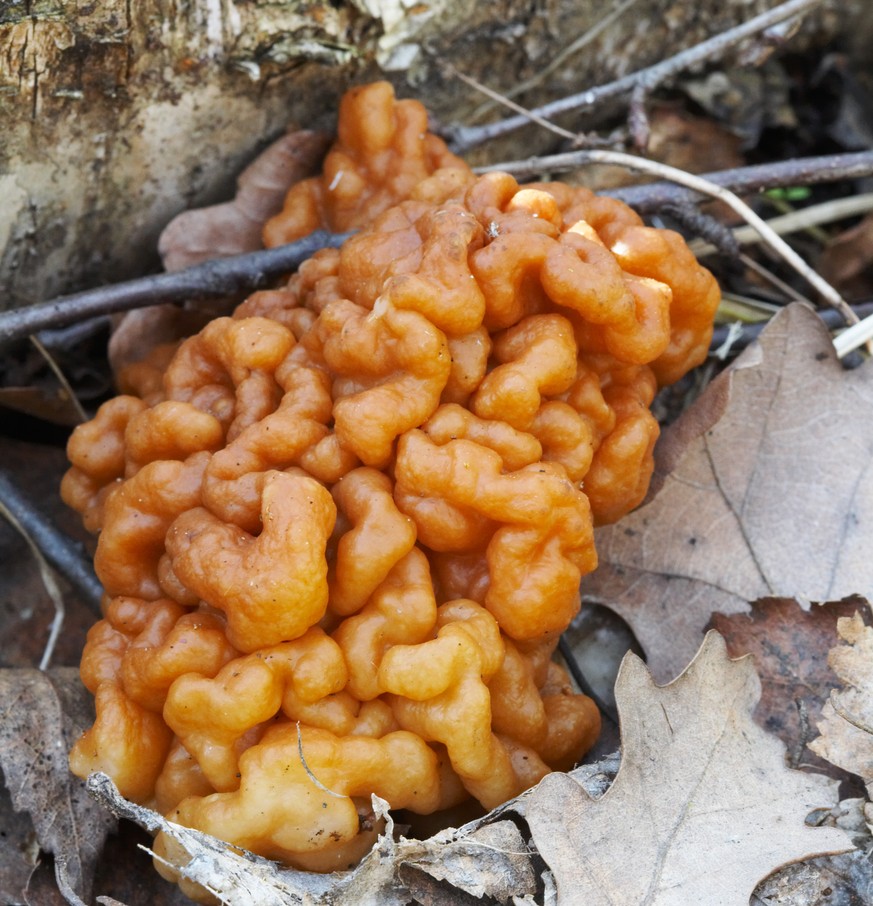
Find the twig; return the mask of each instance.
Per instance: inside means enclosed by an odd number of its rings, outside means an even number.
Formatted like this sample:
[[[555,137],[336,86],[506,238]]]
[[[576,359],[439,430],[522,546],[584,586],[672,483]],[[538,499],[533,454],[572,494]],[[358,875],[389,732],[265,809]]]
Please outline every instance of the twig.
[[[323,247],[338,247],[349,235],[318,232],[286,246],[208,262],[182,271],[139,279],[83,292],[21,309],[0,311],[0,347],[42,329],[62,329],[85,319],[158,303],[225,295],[256,287],[296,267],[311,254]],[[699,177],[710,183],[742,193],[792,185],[804,185],[862,178],[873,175],[873,151],[799,159],[709,173]],[[650,184],[607,191],[602,193],[622,200],[644,213],[671,203],[699,201],[704,193],[674,183],[656,182]],[[573,169],[585,162],[581,155],[596,152],[574,152],[569,154],[512,163],[513,172],[520,178],[536,176],[549,169]]]
[[[561,636],[558,643],[558,648],[570,674],[581,692],[592,700],[604,716],[608,718],[614,725],[618,727],[618,715],[616,710],[605,702],[597,693],[589,683],[577,660],[570,644],[565,637]]]
[[[773,231],[781,236],[866,213],[873,210],[873,192],[860,195],[831,200],[823,203],[806,207],[768,219],[767,223]],[[750,227],[738,227],[732,231],[735,240],[741,245],[754,244],[760,241],[760,235]],[[698,258],[720,251],[715,246],[702,241],[694,240],[688,244]]]
[[[740,253],[739,259],[743,265],[753,271],[766,281],[783,293],[787,298],[793,301],[803,302],[814,308],[815,306],[804,296],[784,281],[771,271],[746,254]]]
[[[103,590],[84,554],[72,540],[53,525],[14,484],[8,473],[0,468],[0,504],[8,512],[37,547],[49,565],[65,578],[70,585],[99,613]]]
[[[744,348],[758,338],[761,332],[769,324],[767,320],[751,324],[743,324],[738,332],[732,347],[738,349]],[[822,309],[815,312],[829,329],[834,330],[845,326],[845,322],[841,314],[834,309]],[[713,352],[720,348],[725,342],[735,324],[724,324],[715,327],[710,347]],[[873,314],[873,302],[865,302],[851,307],[857,317],[866,319]]]
[[[75,410],[80,422],[88,421],[87,415],[63,371],[58,364],[55,359],[36,334],[31,334],[29,339],[45,361],[55,376],[64,392]]]
[[[25,308],[0,312],[0,347],[42,329],[61,329],[81,320],[158,303],[227,295],[259,286],[296,267],[311,254],[323,247],[338,247],[349,235],[318,232],[286,246],[208,262],[182,271],[143,278],[83,292]],[[822,156],[715,172],[700,177],[710,183],[739,192],[749,192],[789,185],[812,184],[873,176],[873,151],[849,154]],[[651,211],[669,203],[698,201],[704,193],[671,183],[658,182],[601,193],[623,200],[641,212]],[[590,152],[574,152],[570,154],[513,163],[513,172],[521,178],[537,176],[549,168],[575,168],[584,162],[580,156]]]
[[[32,306],[0,312],[0,347],[46,328],[58,328],[95,316],[145,307],[152,304],[182,302],[197,298],[226,296],[263,287],[284,273],[292,271],[318,250],[328,247],[339,247],[350,234],[333,234],[322,231],[316,231],[300,240],[277,248],[210,261],[176,272],[159,274],[62,297]]]
[[[448,74],[454,76],[496,102],[516,111],[528,121],[544,128],[559,136],[573,140],[577,137],[576,133],[567,130],[538,115],[534,112],[511,100],[505,95],[491,89],[476,79],[460,71],[449,63],[444,63],[444,69]]]
[[[808,185],[864,178],[873,175],[873,151],[858,152],[796,159],[702,174],[702,178],[740,194],[756,193],[763,190],[787,186]],[[623,201],[642,213],[659,210],[664,204],[701,201],[701,194],[689,188],[666,182],[657,182],[606,191],[602,193]],[[528,172],[522,174],[522,178],[535,176],[543,171],[532,158]]]
[[[542,169],[551,170],[575,166],[585,163],[603,163],[623,166],[669,179],[694,190],[701,194],[716,198],[725,203],[761,234],[763,241],[801,275],[832,306],[842,312],[848,323],[854,324],[857,318],[836,290],[816,272],[783,240],[769,228],[764,220],[732,192],[704,178],[661,163],[621,152],[598,150],[586,150],[538,158]],[[483,170],[500,170],[513,173],[528,166],[530,162],[507,162]]]
[[[566,112],[593,107],[607,100],[633,92],[638,87],[649,92],[675,75],[721,54],[732,46],[785,20],[801,14],[818,4],[822,0],[790,0],[732,29],[727,30],[650,67],[630,74],[615,81],[550,103],[520,115],[480,126],[463,126],[448,130],[452,150],[460,154],[492,139],[516,130],[528,124],[532,115],[540,119],[547,119]]]

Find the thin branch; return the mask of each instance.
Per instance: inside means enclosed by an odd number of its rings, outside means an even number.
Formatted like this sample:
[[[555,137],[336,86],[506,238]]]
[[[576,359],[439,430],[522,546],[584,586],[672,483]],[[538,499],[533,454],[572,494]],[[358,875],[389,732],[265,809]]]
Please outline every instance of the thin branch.
[[[565,112],[595,107],[607,100],[632,93],[638,86],[649,92],[675,75],[722,54],[731,47],[788,19],[804,13],[818,4],[822,0],[790,0],[734,28],[718,34],[655,65],[628,75],[606,85],[595,87],[583,92],[563,98],[522,114],[482,126],[461,126],[448,130],[452,151],[463,153],[492,139],[516,130],[528,124],[532,115],[542,119],[548,119]]]
[[[742,324],[737,332],[734,326],[737,322],[715,326],[710,347],[711,352],[718,350],[725,342],[733,328],[737,335],[731,349],[742,349],[757,339],[761,332],[769,324],[768,319],[752,324]],[[834,330],[845,326],[845,321],[840,313],[833,309],[816,310],[817,315],[829,329]],[[856,317],[865,319],[873,314],[873,302],[867,302],[851,306]]]
[[[447,73],[459,79],[494,101],[514,110],[531,122],[559,136],[572,140],[576,139],[576,134],[557,125],[531,111],[502,94],[491,89],[476,79],[460,71],[449,63],[445,63],[444,68]]]
[[[761,235],[764,242],[811,285],[832,306],[842,312],[848,323],[854,324],[858,319],[836,290],[806,263],[790,246],[768,227],[765,221],[734,193],[704,178],[664,164],[621,152],[597,150],[587,150],[539,158],[542,169],[551,170],[566,166],[573,160],[576,166],[582,163],[603,163],[623,166],[672,180],[701,194],[716,198],[729,206]],[[529,162],[522,162],[520,167],[511,161],[483,169],[516,173],[518,169],[525,169]]]
[[[58,328],[95,316],[145,307],[153,304],[183,302],[197,298],[226,296],[263,287],[284,273],[291,272],[318,250],[328,247],[338,248],[350,234],[333,234],[322,231],[316,231],[298,241],[272,249],[214,260],[179,271],[159,274],[61,297],[32,306],[0,312],[0,347],[46,328]]]
[[[43,358],[58,381],[62,390],[75,410],[80,422],[88,421],[88,416],[75,393],[66,376],[56,361],[54,357],[36,334],[31,334],[29,339]]]
[[[780,235],[786,235],[870,212],[873,208],[873,192],[860,195],[836,199],[802,208],[766,220],[770,228]],[[731,232],[738,245],[751,245],[760,241],[760,235],[750,227],[738,227]],[[697,257],[703,257],[720,251],[715,245],[695,239],[688,245]]]
[[[756,274],[776,288],[785,295],[787,299],[805,303],[814,308],[815,306],[804,296],[784,281],[771,271],[746,254],[740,253],[739,259],[743,265],[756,273]]]
[[[319,232],[286,246],[213,261],[182,271],[139,279],[83,292],[25,308],[0,311],[0,347],[42,329],[62,329],[83,320],[117,311],[124,311],[159,303],[223,295],[255,288],[298,266],[308,256],[323,247],[339,247],[348,235]],[[873,151],[799,159],[709,173],[699,177],[710,183],[742,193],[793,185],[804,185],[862,178],[873,175]],[[705,195],[690,188],[665,181],[601,192],[624,201],[643,213],[653,211],[667,204],[699,201]],[[506,164],[519,179],[540,176],[543,172],[574,169],[589,161],[585,156],[595,152],[573,152]]]
[[[53,525],[16,486],[9,474],[0,468],[0,504],[33,542],[49,565],[65,578],[70,585],[99,613],[103,590],[94,573],[91,565],[78,545]]]
[[[702,178],[740,194],[756,193],[764,190],[789,186],[803,186],[869,177],[873,174],[873,151],[802,158],[702,174]],[[654,211],[669,203],[700,202],[701,194],[689,188],[666,182],[657,182],[601,192],[623,201],[642,213]],[[527,173],[521,176],[534,177],[546,168],[536,165],[536,159],[531,159]],[[568,161],[567,169],[573,167]]]

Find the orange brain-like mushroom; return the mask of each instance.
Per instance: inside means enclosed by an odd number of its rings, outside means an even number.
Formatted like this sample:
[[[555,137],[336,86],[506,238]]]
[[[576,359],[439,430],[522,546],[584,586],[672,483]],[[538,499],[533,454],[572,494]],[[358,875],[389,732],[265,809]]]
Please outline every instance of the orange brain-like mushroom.
[[[175,819],[270,857],[313,870],[343,869],[360,857],[379,829],[368,809],[374,792],[396,807],[424,814],[472,797],[488,808],[583,756],[600,729],[597,709],[550,660],[558,638],[580,608],[579,582],[596,566],[593,525],[622,518],[647,492],[658,425],[649,409],[659,383],[676,378],[704,359],[719,289],[676,234],[652,229],[621,203],[556,183],[522,187],[508,174],[475,175],[426,129],[425,109],[382,83],[353,90],[341,104],[339,135],[320,176],[291,187],[284,210],[264,228],[268,246],[320,227],[360,230],[341,249],[318,252],[281,286],[259,292],[170,351],[166,346],[127,371],[128,394],[108,403],[72,436],[64,497],[100,535],[95,565],[106,592],[104,619],[89,634],[81,675],[96,697],[97,719],[70,756],[74,771],[106,770],[126,795],[154,805]],[[155,843],[170,876],[184,855],[162,837]]]

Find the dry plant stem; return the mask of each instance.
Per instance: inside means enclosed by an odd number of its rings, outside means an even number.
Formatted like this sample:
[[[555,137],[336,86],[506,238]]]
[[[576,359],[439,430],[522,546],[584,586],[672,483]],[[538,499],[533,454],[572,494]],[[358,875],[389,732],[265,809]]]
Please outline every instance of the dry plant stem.
[[[868,344],[868,349],[873,337],[873,314],[859,322],[854,323],[834,339],[834,345],[837,356],[842,358],[862,345]]]
[[[328,794],[338,799],[344,799],[345,796],[330,789],[320,782],[311,770],[306,760],[304,755],[300,721],[296,721],[297,740],[298,756],[307,775],[316,787]]]
[[[75,394],[70,384],[62,370],[57,363],[52,355],[37,335],[33,334],[29,336],[31,342],[46,362],[60,384],[63,391],[66,395],[75,409],[80,421],[84,422],[88,420],[88,416]]]
[[[32,541],[50,567],[54,568],[99,614],[102,588],[90,564],[77,544],[53,525],[16,486],[10,475],[0,468],[0,508],[9,514],[24,535]]]
[[[783,293],[787,298],[791,300],[805,303],[814,308],[810,300],[804,296],[792,287],[754,259],[742,253],[738,257],[743,265],[753,271],[766,281]]]
[[[159,274],[58,298],[29,307],[0,312],[0,346],[50,327],[58,328],[98,315],[120,312],[156,304],[179,303],[198,298],[226,296],[263,287],[283,274],[294,270],[305,260],[321,248],[339,247],[349,235],[316,231],[298,241],[272,249],[210,261],[176,272]]]
[[[746,204],[732,192],[702,177],[650,160],[621,152],[597,150],[587,150],[549,156],[539,158],[541,169],[545,171],[577,167],[585,163],[602,163],[623,166],[672,180],[701,194],[716,198],[726,204],[758,232],[766,244],[810,284],[833,307],[840,310],[849,324],[856,324],[857,318],[836,290],[817,273]],[[483,169],[517,173],[516,162],[507,162]],[[521,167],[526,168],[530,162],[522,162]]]
[[[802,208],[771,218],[766,221],[772,230],[781,236],[866,213],[873,210],[873,192],[860,195],[841,198]],[[734,238],[739,245],[750,245],[760,241],[760,235],[750,227],[738,227],[732,231]],[[698,258],[720,251],[715,246],[700,240],[694,240],[688,245]]]
[[[458,127],[450,131],[452,150],[459,154],[492,139],[516,130],[530,123],[533,115],[541,121],[566,112],[594,107],[610,99],[630,93],[637,89],[643,93],[648,93],[678,73],[722,54],[732,46],[777,24],[807,11],[818,4],[822,0],[790,0],[734,28],[719,34],[655,65],[628,75],[606,85],[594,87],[588,90],[550,103],[519,115],[478,127]]]
[[[527,122],[536,124],[559,136],[575,141],[577,137],[576,133],[567,130],[538,115],[536,112],[528,110],[505,96],[489,88],[474,78],[463,73],[450,64],[445,64],[445,71],[449,74],[458,78],[466,84],[484,94],[492,100],[518,112]]]
[[[815,184],[864,178],[873,175],[873,151],[802,158],[702,174],[707,181],[741,194],[755,193],[764,190],[788,186],[806,186]],[[696,202],[701,201],[701,194],[686,187],[664,181],[606,191],[602,193],[623,201],[642,213],[654,211],[669,203]],[[533,176],[543,171],[532,159],[527,175]]]

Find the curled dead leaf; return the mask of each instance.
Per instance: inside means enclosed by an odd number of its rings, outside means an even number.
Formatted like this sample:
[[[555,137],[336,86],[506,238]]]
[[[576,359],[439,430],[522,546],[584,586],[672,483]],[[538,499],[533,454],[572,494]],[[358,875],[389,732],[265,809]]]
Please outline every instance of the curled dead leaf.
[[[0,765],[15,810],[30,814],[39,847],[53,855],[57,885],[69,904],[89,899],[93,873],[107,835],[114,825],[113,819],[86,794],[83,784],[69,773],[67,753],[73,741],[92,719],[90,698],[80,683],[77,669],[59,668],[49,671],[9,669],[0,670]]]
[[[859,776],[867,786],[868,798],[873,800],[873,626],[866,622],[863,613],[859,611],[852,616],[843,618],[838,622],[838,631],[845,643],[832,648],[827,661],[843,683],[843,688],[832,693],[829,702],[825,705],[818,728],[821,734],[809,747],[825,759]],[[869,607],[866,614],[869,620],[870,612]],[[873,821],[873,809],[869,817]]]
[[[237,193],[232,201],[180,213],[166,227],[159,238],[159,249],[166,271],[175,271],[214,259],[262,249],[261,231],[265,221],[281,210],[284,198],[290,186],[316,172],[328,147],[330,135],[305,129],[289,132],[271,144],[242,172],[237,181]],[[211,318],[227,313],[227,307],[213,301],[200,301],[183,310],[167,304],[128,312],[118,319],[109,346],[109,360],[115,374],[125,365],[138,361],[154,346],[174,341],[197,331]]]

